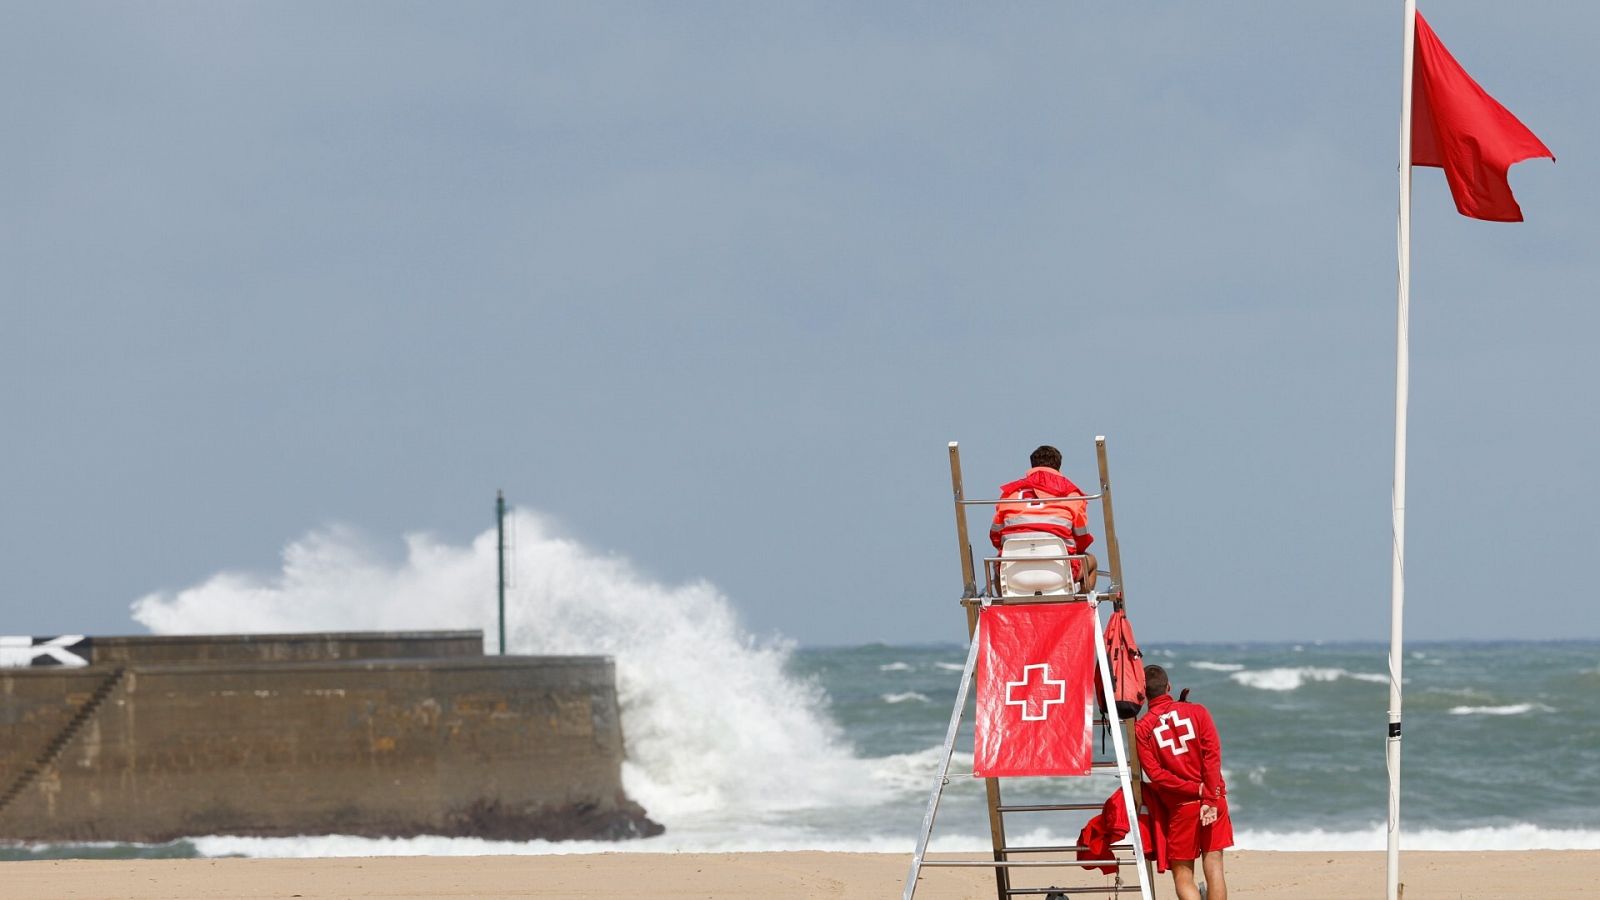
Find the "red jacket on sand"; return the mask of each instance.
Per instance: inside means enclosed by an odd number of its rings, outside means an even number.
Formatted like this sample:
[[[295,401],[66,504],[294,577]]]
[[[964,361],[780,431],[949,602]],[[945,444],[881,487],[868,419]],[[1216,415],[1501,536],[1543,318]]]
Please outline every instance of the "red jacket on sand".
[[[1144,776],[1169,808],[1200,799],[1214,800],[1226,797],[1226,787],[1221,771],[1221,748],[1219,736],[1208,711],[1199,704],[1174,700],[1169,693],[1149,699],[1147,712],[1136,721],[1135,736],[1138,753]]]
[[[1126,807],[1122,793],[1118,787],[1103,805],[1101,813],[1091,818],[1080,832],[1076,860],[1106,860],[1111,858],[1113,851],[1112,845],[1127,836],[1129,829]],[[1144,855],[1147,860],[1154,861],[1158,872],[1166,872],[1170,867],[1165,828],[1166,812],[1154,792],[1145,791],[1145,811],[1138,816]],[[1082,868],[1099,868],[1103,874],[1111,875],[1119,871],[1117,866],[1086,866]]]
[[[1033,467],[1020,479],[1000,487],[1002,499],[1020,501],[998,503],[990,533],[991,541],[997,550],[1001,549],[1005,535],[1029,532],[1041,532],[1062,537],[1070,554],[1084,553],[1095,539],[1087,530],[1087,504],[1077,486],[1057,470],[1046,467]],[[1074,572],[1079,569],[1074,560]]]

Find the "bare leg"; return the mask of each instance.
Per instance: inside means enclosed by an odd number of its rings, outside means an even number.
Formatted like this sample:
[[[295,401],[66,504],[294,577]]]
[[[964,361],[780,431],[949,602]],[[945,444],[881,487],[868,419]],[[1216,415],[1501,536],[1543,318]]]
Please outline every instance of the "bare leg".
[[[1093,554],[1085,554],[1085,558],[1081,563],[1081,581],[1084,591],[1091,591],[1095,590],[1098,578],[1097,561]]]
[[[1175,890],[1178,900],[1200,900],[1201,896],[1195,880],[1193,860],[1171,860],[1171,870],[1173,877]]]
[[[1208,900],[1227,900],[1227,889],[1224,871],[1223,851],[1205,851],[1202,856],[1202,864],[1207,886]]]

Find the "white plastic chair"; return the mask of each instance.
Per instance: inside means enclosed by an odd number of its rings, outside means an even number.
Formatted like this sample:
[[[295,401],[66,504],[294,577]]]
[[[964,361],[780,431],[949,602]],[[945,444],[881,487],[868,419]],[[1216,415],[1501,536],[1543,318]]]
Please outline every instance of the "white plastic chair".
[[[1076,585],[1072,582],[1070,560],[1029,560],[1030,557],[1066,556],[1068,552],[1065,542],[1059,537],[1044,533],[1020,533],[1006,536],[1002,545],[999,577],[1002,596],[1062,595],[1076,593]]]

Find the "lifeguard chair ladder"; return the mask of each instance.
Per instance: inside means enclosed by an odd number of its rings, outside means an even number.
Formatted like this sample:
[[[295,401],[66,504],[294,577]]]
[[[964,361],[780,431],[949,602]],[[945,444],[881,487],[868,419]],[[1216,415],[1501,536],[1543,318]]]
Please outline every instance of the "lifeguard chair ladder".
[[[993,851],[991,859],[925,858],[943,789],[950,781],[950,764],[978,654],[977,633],[984,609],[996,605],[1087,603],[1091,606],[1101,691],[1107,699],[1114,697],[1098,606],[1108,600],[1121,609],[1125,601],[1119,546],[1116,538],[1104,435],[1095,437],[1101,491],[1082,499],[1100,500],[1110,581],[1105,591],[1080,590],[1078,585],[1069,585],[1069,592],[1035,596],[1005,596],[1001,589],[1001,557],[985,557],[983,585],[978,584],[968,532],[967,507],[997,505],[1001,500],[967,500],[964,495],[958,443],[950,442],[949,451],[956,524],[964,587],[960,603],[967,611],[969,650],[943,746],[943,755],[906,880],[902,900],[912,900],[924,867],[986,867],[995,869],[997,900],[1021,896],[1057,894],[1140,893],[1142,900],[1153,900],[1152,867],[1144,855],[1135,814],[1141,804],[1138,758],[1128,753],[1133,722],[1115,722],[1112,702],[1105,717],[1093,723],[1102,727],[1112,721],[1113,758],[1094,762],[1090,773],[1116,775],[1131,825],[1126,846],[1116,845],[1112,860],[1081,860],[1074,858],[1082,845],[1014,846],[1006,842],[1005,815],[1011,813],[1091,812],[1101,809],[1101,803],[1074,803],[1007,805],[1001,799],[999,778],[985,779]],[[1083,877],[1080,866],[1118,866],[1115,883],[1016,887],[1011,883],[1013,869],[1059,869]],[[1029,557],[1035,562],[1081,559],[1081,555]],[[1126,870],[1135,874],[1131,882],[1121,875]],[[1040,854],[1058,857],[1040,860]]]

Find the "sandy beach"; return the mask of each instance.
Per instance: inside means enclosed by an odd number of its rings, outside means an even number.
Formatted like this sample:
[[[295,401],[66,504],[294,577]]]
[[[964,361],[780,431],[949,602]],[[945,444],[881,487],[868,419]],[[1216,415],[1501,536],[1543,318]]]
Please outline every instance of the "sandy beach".
[[[480,898],[521,897],[638,900],[645,898],[708,898],[712,900],[900,897],[909,857],[905,855],[787,852],[723,854],[617,854],[501,857],[406,857],[307,859],[73,860],[0,863],[0,895],[10,900],[179,900],[183,898]],[[1600,898],[1600,851],[1509,851],[1505,852],[1415,852],[1404,856],[1405,896],[1411,900],[1500,900],[1504,898]],[[1291,900],[1369,899],[1383,896],[1384,860],[1382,853],[1254,852],[1229,854],[1230,884],[1234,897]],[[994,898],[993,881],[987,870],[941,869],[927,871],[916,896],[925,900]],[[1076,870],[1061,877],[1061,884],[1095,884]],[[1171,899],[1170,877],[1161,875],[1156,896]]]

